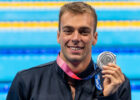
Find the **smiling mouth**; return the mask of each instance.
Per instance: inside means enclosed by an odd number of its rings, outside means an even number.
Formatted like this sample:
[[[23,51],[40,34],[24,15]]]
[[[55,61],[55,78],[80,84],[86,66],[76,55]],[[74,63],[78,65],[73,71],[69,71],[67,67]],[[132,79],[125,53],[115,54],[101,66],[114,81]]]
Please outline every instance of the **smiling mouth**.
[[[80,50],[84,49],[84,47],[74,46],[66,46],[69,48],[76,51],[76,50]]]

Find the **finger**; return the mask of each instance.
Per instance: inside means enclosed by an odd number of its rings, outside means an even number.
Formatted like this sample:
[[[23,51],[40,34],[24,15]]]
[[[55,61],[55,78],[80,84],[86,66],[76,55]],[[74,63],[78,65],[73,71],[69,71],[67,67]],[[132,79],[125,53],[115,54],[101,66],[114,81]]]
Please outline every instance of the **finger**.
[[[117,65],[113,63],[109,63],[109,64],[103,66],[103,69],[109,69],[107,68],[114,69],[120,67],[118,66]],[[120,71],[121,71],[121,70],[120,69]]]
[[[104,79],[108,79],[112,82],[115,82],[116,79],[111,75],[107,74],[102,76]]]
[[[118,69],[118,71],[120,71],[121,73],[121,71],[120,67],[113,63],[110,63],[106,66],[110,66],[111,68]]]
[[[109,79],[111,84],[116,86],[120,86],[123,82],[121,80],[117,79],[111,75],[107,74],[102,76],[104,77],[102,78],[107,79]]]
[[[103,75],[111,75],[112,77],[113,78],[117,81],[123,82],[123,81],[116,72],[115,72],[111,70],[104,70],[102,71]]]
[[[122,72],[120,67],[113,63],[109,63],[108,66],[111,66],[116,69],[113,69],[117,72],[122,80],[123,81],[125,81],[125,78],[123,73]]]
[[[116,73],[118,78],[120,78],[123,82],[125,79],[123,73],[121,71],[120,67],[115,64],[111,63],[107,66],[103,66],[103,70],[111,70],[115,73]]]
[[[113,72],[114,73],[118,74],[118,77],[120,72],[118,72],[117,68],[115,68],[111,66],[103,66],[103,71],[109,70]]]
[[[117,80],[119,76],[119,75],[112,70],[103,70],[102,73],[104,75],[108,74],[109,75],[113,75]]]

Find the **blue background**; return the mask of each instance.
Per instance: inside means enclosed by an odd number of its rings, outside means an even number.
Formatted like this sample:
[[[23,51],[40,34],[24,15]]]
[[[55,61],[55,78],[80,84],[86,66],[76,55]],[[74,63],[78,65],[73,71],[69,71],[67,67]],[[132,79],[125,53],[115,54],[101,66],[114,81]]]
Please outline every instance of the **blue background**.
[[[43,29],[31,29],[33,28],[25,29],[3,29],[2,30],[0,26],[0,100],[5,100],[8,91],[12,81],[18,71],[30,68],[38,65],[44,63],[55,60],[57,55],[60,50],[60,47],[56,40],[57,32],[57,28],[55,27]],[[108,29],[103,29],[97,28],[98,36],[98,42],[96,46],[92,50],[92,57],[96,63],[97,56],[103,51],[110,51],[116,54],[117,58],[117,63],[121,68],[125,75],[130,79],[132,91],[132,100],[139,100],[140,90],[140,68],[139,64],[140,60],[140,27],[135,29],[131,28],[123,28],[117,29],[119,28],[112,29],[111,27]],[[57,22],[58,20],[59,8],[55,9],[0,9],[0,22]],[[128,8],[122,9],[107,9],[101,8],[103,9],[96,9],[98,17],[98,21],[109,21],[113,22],[122,21],[129,21],[131,24],[131,21],[140,21],[140,9],[126,9]],[[45,1],[54,1],[58,2],[63,1],[70,1],[68,0],[0,0],[0,1],[5,2],[16,2],[21,1],[19,2],[29,1],[33,2],[38,1],[38,2]],[[124,2],[133,1],[140,1],[138,0],[96,0],[96,2],[100,1],[102,2],[109,1],[107,2],[126,1]],[[76,1],[85,1],[83,0],[73,0]],[[88,1],[94,1],[92,0],[85,0]]]

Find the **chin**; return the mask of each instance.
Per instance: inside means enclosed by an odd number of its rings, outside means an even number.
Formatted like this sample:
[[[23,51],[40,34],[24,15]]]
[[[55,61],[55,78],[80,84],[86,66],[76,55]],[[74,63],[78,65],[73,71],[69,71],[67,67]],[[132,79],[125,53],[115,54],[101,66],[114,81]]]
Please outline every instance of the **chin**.
[[[82,57],[76,57],[78,56],[74,57],[70,57],[69,60],[73,62],[78,62],[82,61]]]

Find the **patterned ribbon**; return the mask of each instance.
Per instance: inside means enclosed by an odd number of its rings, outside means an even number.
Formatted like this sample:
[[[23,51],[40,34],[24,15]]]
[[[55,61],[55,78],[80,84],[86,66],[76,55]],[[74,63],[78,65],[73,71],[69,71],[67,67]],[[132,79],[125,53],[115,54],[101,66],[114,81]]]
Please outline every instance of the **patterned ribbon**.
[[[66,63],[61,59],[59,55],[57,57],[57,61],[56,59],[57,63],[62,70],[70,77],[77,80],[87,80],[93,78],[91,77],[95,77],[95,84],[97,89],[101,91],[102,91],[102,87],[100,77],[100,75],[98,74],[101,70],[99,67],[98,68],[94,62],[94,69],[95,69],[88,77],[82,78],[81,78],[74,74]]]
[[[57,63],[62,70],[70,77],[77,80],[86,80],[90,79],[96,75],[94,74],[96,74],[101,71],[98,67],[97,69],[96,66],[94,63],[94,69],[96,69],[95,71],[94,71],[88,76],[84,78],[81,78],[77,76],[77,75],[73,73],[67,64],[61,59],[59,55],[57,57]]]

